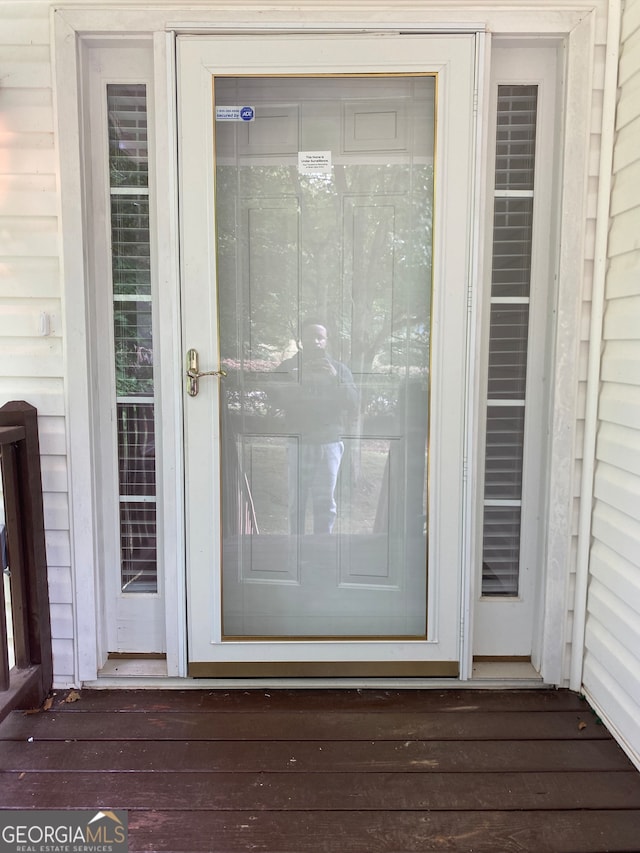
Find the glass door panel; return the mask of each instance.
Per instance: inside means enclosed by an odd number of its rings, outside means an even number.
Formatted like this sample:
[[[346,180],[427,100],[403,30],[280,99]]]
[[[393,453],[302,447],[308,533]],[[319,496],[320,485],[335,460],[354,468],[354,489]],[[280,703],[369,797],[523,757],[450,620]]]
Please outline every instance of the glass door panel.
[[[435,79],[434,75],[318,78],[216,78],[215,85],[216,208],[220,355],[225,377],[221,383],[223,631],[224,637],[425,637],[427,606],[427,489],[432,258]],[[226,119],[240,105],[251,105],[251,121]]]

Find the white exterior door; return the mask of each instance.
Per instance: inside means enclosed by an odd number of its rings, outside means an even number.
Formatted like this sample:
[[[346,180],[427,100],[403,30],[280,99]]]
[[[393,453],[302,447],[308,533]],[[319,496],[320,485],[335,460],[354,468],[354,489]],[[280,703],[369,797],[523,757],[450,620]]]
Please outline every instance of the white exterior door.
[[[350,675],[457,674],[461,628],[463,464],[467,305],[470,234],[474,48],[473,36],[306,36],[180,37],[178,59],[183,318],[185,361],[185,425],[189,674],[194,675]]]

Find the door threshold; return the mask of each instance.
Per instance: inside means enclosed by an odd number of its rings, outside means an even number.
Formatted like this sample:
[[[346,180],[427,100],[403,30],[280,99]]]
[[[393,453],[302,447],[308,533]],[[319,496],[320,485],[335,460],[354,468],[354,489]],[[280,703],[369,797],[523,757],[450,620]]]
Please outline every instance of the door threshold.
[[[94,689],[259,689],[396,689],[400,690],[419,689],[528,689],[549,687],[529,663],[482,662],[474,664],[472,678],[463,682],[457,678],[425,677],[335,678],[228,678],[212,678],[168,677],[166,660],[132,659],[116,659],[108,661],[100,671],[96,680],[83,682],[83,687]]]
[[[511,681],[528,680],[534,680],[541,681],[541,678],[529,660],[503,660],[481,661],[475,660],[472,669],[472,680],[481,682],[487,680],[494,681],[507,680]]]
[[[133,656],[129,655],[123,657],[117,656],[110,657],[99,672],[98,677],[101,683],[105,678],[131,679],[136,678],[166,678],[168,674],[166,657]]]

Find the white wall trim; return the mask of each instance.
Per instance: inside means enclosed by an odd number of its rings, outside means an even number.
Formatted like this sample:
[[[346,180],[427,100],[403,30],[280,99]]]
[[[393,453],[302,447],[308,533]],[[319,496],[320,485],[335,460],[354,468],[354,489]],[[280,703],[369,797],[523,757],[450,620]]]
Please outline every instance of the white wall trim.
[[[186,675],[187,659],[185,622],[186,616],[186,588],[184,514],[184,494],[183,421],[182,398],[174,392],[184,380],[180,289],[178,187],[176,95],[175,38],[174,33],[155,33],[154,38],[154,56],[156,101],[154,111],[156,124],[154,149],[156,182],[155,205],[157,276],[157,307],[154,316],[154,324],[163,343],[158,349],[159,379],[157,402],[162,428],[158,435],[159,491],[162,517],[168,521],[172,534],[169,538],[160,533],[160,566],[164,576],[167,662],[168,677]]]
[[[65,405],[67,416],[67,456],[68,460],[71,567],[74,602],[75,668],[76,683],[95,677],[98,667],[97,639],[101,618],[97,605],[99,599],[96,572],[96,523],[92,473],[94,468],[91,444],[91,418],[92,406],[88,351],[88,330],[85,288],[85,260],[82,241],[77,238],[85,232],[83,197],[81,150],[81,130],[79,120],[79,63],[75,42],[75,32],[63,18],[53,13],[52,18],[54,79],[67,81],[66,85],[53,86],[60,177],[61,291],[64,337]]]
[[[577,691],[581,688],[583,670],[592,521],[601,360],[605,298],[609,220],[613,178],[612,174],[615,136],[615,119],[617,99],[617,84],[622,10],[620,0],[609,0],[607,39],[598,194],[596,221],[594,272],[591,307],[584,441],[578,535],[578,545],[570,678],[570,688]]]
[[[473,176],[474,184],[473,209],[471,224],[471,245],[467,300],[468,304],[465,431],[464,514],[463,571],[461,596],[462,602],[460,656],[460,680],[465,681],[473,677],[474,610],[477,597],[477,581],[482,525],[478,523],[480,516],[482,478],[479,474],[483,455],[480,442],[483,393],[479,377],[483,374],[479,353],[482,345],[483,307],[488,283],[486,273],[487,228],[488,194],[486,171],[489,132],[490,72],[492,45],[489,34],[479,33],[476,40],[474,152]]]
[[[423,32],[466,32],[487,30],[495,34],[567,34],[592,12],[598,2],[543,0],[524,7],[513,0],[495,0],[491,3],[470,2],[457,6],[453,16],[450,2],[423,0],[423,4],[393,5],[386,9],[371,0],[353,0],[347,3],[329,0],[321,6],[314,0],[295,0],[261,5],[250,0],[209,0],[196,0],[186,9],[178,3],[172,5],[141,3],[118,7],[117,16],[106,6],[90,6],[74,3],[60,3],[56,10],[77,33],[116,32],[147,33],[171,30],[177,33],[220,34],[235,32],[371,32],[388,30]]]
[[[590,138],[593,67],[593,47],[595,39],[596,15],[592,11],[571,32],[567,41],[564,138],[558,276],[559,285],[556,302],[555,338],[550,362],[554,367],[551,375],[550,444],[547,469],[549,486],[544,524],[546,531],[546,579],[543,591],[543,619],[539,625],[540,670],[545,682],[562,685],[567,677],[565,660],[571,559],[578,402],[579,369],[578,350],[585,261],[585,228],[575,228],[575,221],[585,223],[586,217],[589,142]]]

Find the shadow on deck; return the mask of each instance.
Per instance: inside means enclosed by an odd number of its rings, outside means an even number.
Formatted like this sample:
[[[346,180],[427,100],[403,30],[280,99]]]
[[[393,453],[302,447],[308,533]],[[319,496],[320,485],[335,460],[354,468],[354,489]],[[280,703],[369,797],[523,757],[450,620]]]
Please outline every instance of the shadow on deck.
[[[575,852],[640,850],[640,775],[584,701],[568,691],[256,690],[110,691],[55,694],[49,711],[13,711],[0,726],[0,809],[127,809],[130,851],[317,853],[393,853],[436,850],[499,853],[510,851],[571,851]]]

